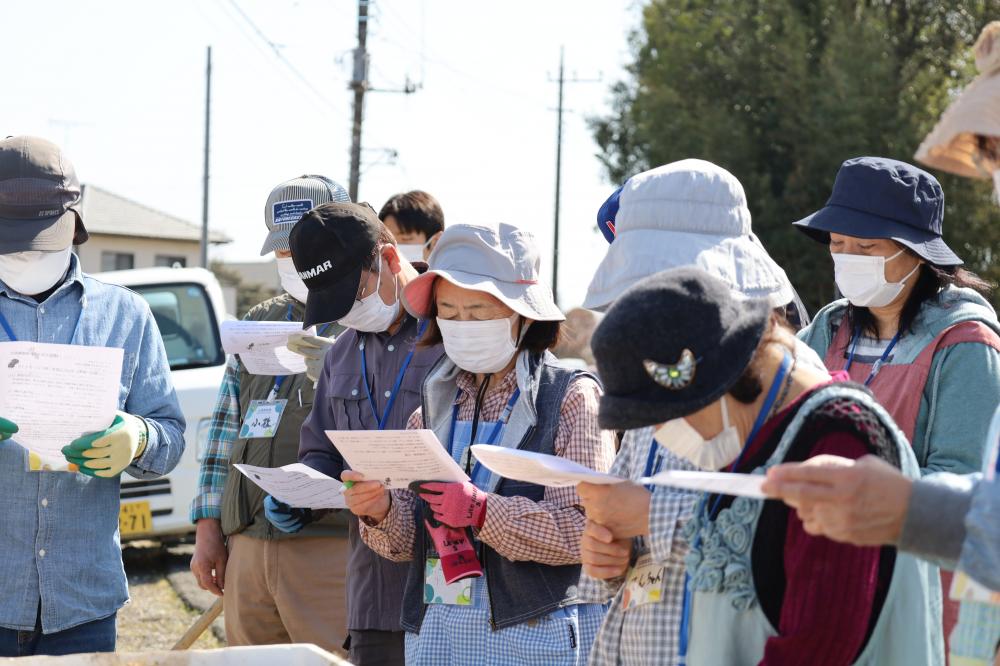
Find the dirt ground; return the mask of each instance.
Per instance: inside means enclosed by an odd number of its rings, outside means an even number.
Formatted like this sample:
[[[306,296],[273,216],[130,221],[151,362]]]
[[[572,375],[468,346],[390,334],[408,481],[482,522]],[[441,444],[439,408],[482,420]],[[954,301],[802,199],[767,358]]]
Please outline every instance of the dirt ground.
[[[123,550],[123,558],[129,582],[131,601],[120,612],[118,618],[118,652],[170,649],[201,613],[186,604],[174,589],[168,579],[168,573],[186,568],[189,553],[182,549],[165,549],[154,543],[144,542],[137,545],[128,545]],[[207,630],[193,647],[203,649],[225,647],[211,630]]]

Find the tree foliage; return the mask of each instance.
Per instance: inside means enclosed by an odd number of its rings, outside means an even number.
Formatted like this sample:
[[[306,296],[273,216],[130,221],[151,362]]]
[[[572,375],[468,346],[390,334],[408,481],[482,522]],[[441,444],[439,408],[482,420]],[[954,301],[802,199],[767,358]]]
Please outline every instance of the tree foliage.
[[[970,50],[983,24],[1000,16],[1000,0],[949,2],[927,0],[651,0],[643,7],[641,24],[631,36],[633,58],[626,79],[611,86],[611,113],[590,121],[608,177],[617,184],[641,170],[695,156],[722,165],[740,179],[746,191],[756,231],[813,311],[836,295],[826,249],[791,228],[789,224],[821,207],[827,200],[839,165],[847,158],[874,154],[912,162],[914,151],[952,98],[976,74]],[[993,280],[1000,278],[1000,266],[994,268],[992,258],[1000,248],[1000,213],[992,200],[990,184],[936,173],[946,193],[945,238],[973,270]]]

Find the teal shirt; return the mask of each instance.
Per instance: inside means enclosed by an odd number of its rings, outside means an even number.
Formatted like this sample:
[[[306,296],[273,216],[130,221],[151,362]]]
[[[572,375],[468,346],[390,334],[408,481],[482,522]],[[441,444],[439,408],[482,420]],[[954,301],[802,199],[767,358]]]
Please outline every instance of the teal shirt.
[[[934,355],[927,381],[920,399],[920,406],[911,443],[923,476],[940,471],[966,475],[980,470],[991,417],[1000,402],[1000,351],[981,343],[961,343],[941,349]],[[911,330],[899,340],[889,365],[912,363],[933,339],[947,328],[966,321],[978,321],[1000,335],[1000,327],[995,312],[988,302],[972,290],[948,287],[935,299],[925,303]],[[846,312],[847,300],[839,300],[823,308],[809,326],[799,332],[799,337],[823,358]],[[842,366],[829,369],[841,370]]]

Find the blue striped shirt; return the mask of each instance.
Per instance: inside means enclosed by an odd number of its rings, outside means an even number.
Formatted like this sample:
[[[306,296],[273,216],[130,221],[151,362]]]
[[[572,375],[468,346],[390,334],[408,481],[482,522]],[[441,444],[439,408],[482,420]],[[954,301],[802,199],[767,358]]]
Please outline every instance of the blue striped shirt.
[[[0,526],[4,544],[0,550],[0,627],[18,630],[34,630],[40,603],[43,633],[54,633],[114,614],[129,599],[118,534],[119,478],[97,478],[69,472],[28,472],[28,452],[12,442],[0,443]],[[171,472],[183,453],[185,424],[177,401],[162,340],[148,305],[140,296],[125,288],[106,284],[83,274],[75,255],[65,281],[41,304],[14,291],[0,281],[0,310],[19,340],[69,344],[79,321],[75,344],[124,348],[125,352],[119,391],[119,409],[148,420],[149,440],[143,455],[126,471],[142,480]]]

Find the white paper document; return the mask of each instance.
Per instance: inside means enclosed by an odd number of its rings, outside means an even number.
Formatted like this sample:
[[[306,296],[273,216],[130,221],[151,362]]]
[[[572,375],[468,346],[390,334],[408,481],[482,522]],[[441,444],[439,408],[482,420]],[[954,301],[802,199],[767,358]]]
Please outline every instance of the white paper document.
[[[38,455],[43,469],[64,470],[68,464],[60,450],[83,435],[104,430],[112,424],[117,410],[124,353],[120,348],[26,342],[0,342],[0,415],[16,424],[19,430],[11,440]]]
[[[641,480],[643,484],[660,485],[734,496],[742,496],[763,499],[767,498],[760,488],[767,477],[760,475],[680,470],[667,470]]]
[[[343,492],[344,486],[342,482],[300,463],[295,463],[276,468],[270,468],[241,464],[233,465],[250,480],[278,500],[292,507],[316,509],[341,509],[346,508]]]
[[[341,454],[352,470],[362,473],[369,480],[379,480],[389,489],[406,489],[411,482],[423,480],[452,482],[468,480],[468,476],[454,460],[431,430],[386,430],[382,431],[325,431],[328,437]]]
[[[622,482],[626,479],[612,475],[598,472],[578,463],[558,456],[507,448],[501,446],[477,444],[471,447],[474,456],[485,467],[499,476],[515,480],[551,487],[561,487],[574,486],[580,482],[608,485]]]
[[[224,351],[230,354],[237,354],[250,374],[275,376],[304,373],[306,369],[304,358],[288,349],[287,342],[290,334],[303,331],[301,323],[296,322],[248,321],[227,321],[222,323],[220,329]],[[315,335],[315,327],[311,327],[306,333]]]

